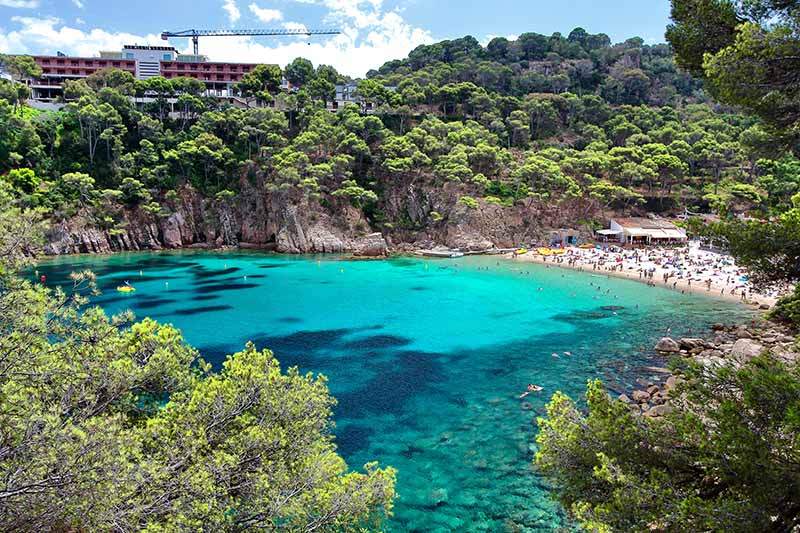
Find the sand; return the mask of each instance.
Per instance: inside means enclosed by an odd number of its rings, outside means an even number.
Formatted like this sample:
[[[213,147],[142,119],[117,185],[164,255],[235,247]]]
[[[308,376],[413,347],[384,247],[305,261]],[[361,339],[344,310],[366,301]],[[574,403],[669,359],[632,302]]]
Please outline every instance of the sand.
[[[628,279],[676,290],[695,293],[731,301],[743,302],[756,306],[773,306],[779,297],[777,293],[765,294],[754,291],[747,281],[741,279],[747,273],[736,265],[730,256],[700,249],[695,242],[681,249],[656,247],[635,251],[626,249],[623,253],[573,247],[568,247],[566,254],[559,256],[543,256],[533,251],[518,255],[508,254],[503,257],[516,261],[530,262]],[[640,272],[650,270],[654,273],[650,279]],[[669,274],[668,282],[664,283],[664,274]],[[742,290],[746,291],[746,298],[742,300]],[[638,258],[632,255],[638,251]],[[707,280],[711,280],[710,289]]]

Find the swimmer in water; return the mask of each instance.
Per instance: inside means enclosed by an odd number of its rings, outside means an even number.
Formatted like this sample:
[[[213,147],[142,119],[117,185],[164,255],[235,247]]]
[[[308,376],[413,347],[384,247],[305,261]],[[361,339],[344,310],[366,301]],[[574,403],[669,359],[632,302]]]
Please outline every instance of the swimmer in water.
[[[543,389],[543,387],[537,385],[531,384],[530,383],[527,387],[526,391],[519,395],[520,399],[524,398],[530,394],[531,393],[537,392],[541,392]]]

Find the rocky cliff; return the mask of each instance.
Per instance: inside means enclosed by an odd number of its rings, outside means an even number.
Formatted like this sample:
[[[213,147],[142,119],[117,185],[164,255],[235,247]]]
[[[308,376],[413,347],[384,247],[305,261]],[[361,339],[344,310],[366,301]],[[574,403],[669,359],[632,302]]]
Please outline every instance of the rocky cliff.
[[[356,208],[343,198],[327,196],[323,202],[293,192],[281,191],[270,192],[251,186],[245,182],[240,193],[230,198],[205,198],[189,186],[180,189],[177,195],[160,201],[162,212],[155,215],[140,208],[116,208],[113,227],[104,227],[98,214],[86,209],[67,219],[52,222],[44,252],[51,255],[163,249],[236,247],[269,249],[284,253],[334,253],[349,252],[368,256],[385,255],[391,247],[398,249],[423,248],[439,245],[466,250],[479,250],[493,247],[509,247],[525,243],[546,241],[548,227],[574,226],[575,215],[568,206],[548,207],[528,202],[506,207],[481,201],[476,208],[463,205],[457,188],[447,186],[432,188],[411,183],[399,184],[386,194],[378,209],[381,221],[370,224],[362,209]]]

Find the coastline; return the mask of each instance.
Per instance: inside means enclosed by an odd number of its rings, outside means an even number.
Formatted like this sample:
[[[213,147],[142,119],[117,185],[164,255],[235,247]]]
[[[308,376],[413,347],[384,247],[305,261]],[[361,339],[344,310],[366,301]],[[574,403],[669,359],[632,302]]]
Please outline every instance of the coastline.
[[[163,249],[112,251],[108,252],[88,252],[58,255],[40,255],[35,262],[57,261],[61,257],[105,257],[128,254],[145,253],[223,253],[230,252],[259,253],[290,257],[300,255],[327,256],[360,260],[380,260],[405,256],[420,258],[420,256],[406,251],[394,252],[390,251],[386,256],[356,256],[352,252],[297,254],[287,253],[261,248],[234,246],[224,246],[220,247],[187,247]],[[713,298],[731,303],[737,303],[764,310],[764,306],[773,307],[779,298],[760,294],[753,294],[743,301],[740,296],[728,293],[722,294],[721,289],[726,288],[712,282],[710,291],[704,284],[697,283],[690,285],[687,280],[670,278],[668,283],[652,280],[653,285],[672,290],[677,290]],[[638,271],[611,269],[603,266],[596,270],[585,264],[570,264],[566,262],[558,262],[530,251],[523,254],[509,253],[492,255],[507,261],[518,261],[565,269],[569,270],[630,280],[649,286],[648,280],[640,276]],[[672,283],[676,283],[675,289],[671,288]]]
[[[552,260],[548,261],[546,257],[532,252],[517,255],[513,253],[498,256],[510,261],[520,261],[587,273],[601,274],[606,276],[635,281],[648,286],[647,280],[639,276],[638,272],[632,271],[603,269],[599,270],[594,270],[582,264],[571,265],[566,262],[560,263]],[[721,287],[712,283],[710,291],[698,284],[689,285],[686,280],[677,279],[666,284],[655,280],[653,285],[672,290],[671,283],[677,282],[675,290],[679,290],[731,302],[735,302],[757,308],[766,305],[771,308],[777,302],[777,298],[760,294],[743,301],[740,296],[729,294],[721,294]]]

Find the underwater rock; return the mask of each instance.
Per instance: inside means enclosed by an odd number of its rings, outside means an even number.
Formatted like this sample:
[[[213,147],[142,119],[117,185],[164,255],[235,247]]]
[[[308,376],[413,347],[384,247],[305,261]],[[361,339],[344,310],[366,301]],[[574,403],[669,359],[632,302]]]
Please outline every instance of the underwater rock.
[[[428,495],[427,502],[427,506],[435,508],[444,505],[446,505],[449,499],[448,491],[444,488],[438,488],[431,491]]]

